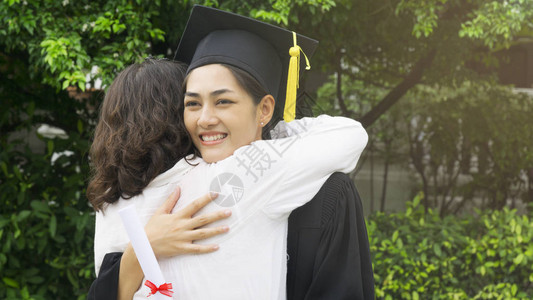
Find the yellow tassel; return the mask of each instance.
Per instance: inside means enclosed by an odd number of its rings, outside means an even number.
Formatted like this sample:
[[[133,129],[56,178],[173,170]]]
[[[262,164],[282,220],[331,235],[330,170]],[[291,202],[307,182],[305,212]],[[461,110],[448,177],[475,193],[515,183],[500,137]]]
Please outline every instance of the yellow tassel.
[[[289,53],[291,56],[289,66],[287,84],[286,96],[284,114],[284,119],[286,122],[290,122],[295,119],[296,103],[296,99],[298,83],[298,71],[299,63],[298,65],[299,55],[300,50],[296,47],[290,47]]]
[[[288,72],[286,96],[284,112],[284,120],[289,123],[295,119],[296,107],[296,102],[297,90],[299,86],[299,76],[300,56],[300,52],[303,52],[301,48],[297,44],[297,37],[295,32],[293,32],[293,38],[294,46],[290,48],[289,53],[291,57],[290,59]],[[310,69],[309,61],[305,53],[304,54],[306,61],[306,70]]]

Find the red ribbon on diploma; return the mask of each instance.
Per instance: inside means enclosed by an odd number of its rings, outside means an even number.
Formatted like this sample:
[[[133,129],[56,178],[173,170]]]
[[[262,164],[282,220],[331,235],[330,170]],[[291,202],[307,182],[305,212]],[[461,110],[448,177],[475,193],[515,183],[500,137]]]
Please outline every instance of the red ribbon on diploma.
[[[146,280],[145,285],[150,288],[151,292],[148,296],[149,296],[153,295],[159,291],[162,294],[169,297],[172,297],[173,292],[174,293],[171,289],[172,289],[172,283],[165,283],[161,285],[158,288],[155,284],[148,280]]]

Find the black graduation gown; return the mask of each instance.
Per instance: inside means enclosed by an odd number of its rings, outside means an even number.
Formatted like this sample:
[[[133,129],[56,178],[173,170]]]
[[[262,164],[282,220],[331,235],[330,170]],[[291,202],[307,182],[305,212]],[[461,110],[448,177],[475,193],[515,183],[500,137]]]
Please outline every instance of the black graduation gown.
[[[288,242],[287,248],[288,256],[287,291],[287,300],[312,299],[374,299],[374,281],[367,233],[361,200],[353,182],[345,173],[334,173],[326,182],[314,198],[307,204],[293,211],[289,219]]]
[[[363,215],[361,200],[353,183],[347,175],[342,173],[334,173],[326,182],[317,194],[310,202],[294,211],[289,218],[288,239],[287,250],[288,254],[287,299],[374,299],[374,282],[367,233]],[[89,291],[88,299],[109,300],[117,298],[117,292],[121,253],[108,253],[104,258],[98,278],[92,284]]]

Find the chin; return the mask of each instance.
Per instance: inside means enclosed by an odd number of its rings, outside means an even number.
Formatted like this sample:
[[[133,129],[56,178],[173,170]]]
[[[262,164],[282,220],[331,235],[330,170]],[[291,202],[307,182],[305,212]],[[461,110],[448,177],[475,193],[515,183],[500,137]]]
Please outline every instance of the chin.
[[[222,160],[230,156],[232,154],[218,153],[202,153],[202,157],[205,162],[210,163],[214,163]],[[217,152],[219,152],[218,150]]]

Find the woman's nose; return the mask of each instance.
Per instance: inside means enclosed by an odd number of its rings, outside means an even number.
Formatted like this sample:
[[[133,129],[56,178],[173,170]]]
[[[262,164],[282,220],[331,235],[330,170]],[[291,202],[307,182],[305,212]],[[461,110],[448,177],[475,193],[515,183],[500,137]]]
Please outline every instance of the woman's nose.
[[[207,128],[211,126],[215,125],[218,123],[218,119],[214,110],[214,109],[207,105],[202,108],[202,110],[200,116],[198,120],[198,125],[203,128]]]

